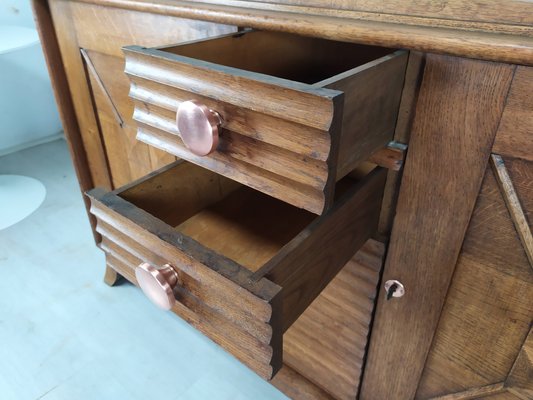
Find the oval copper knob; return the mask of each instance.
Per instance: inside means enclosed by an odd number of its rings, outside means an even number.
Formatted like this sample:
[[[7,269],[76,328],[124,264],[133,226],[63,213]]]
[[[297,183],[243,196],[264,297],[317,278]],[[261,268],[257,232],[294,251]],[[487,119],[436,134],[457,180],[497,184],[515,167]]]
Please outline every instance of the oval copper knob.
[[[217,148],[219,140],[220,128],[222,120],[219,114],[215,111],[196,101],[192,100],[182,102],[179,106],[177,112],[176,121],[180,137],[188,149],[193,153],[200,156],[204,156],[209,154]]]
[[[160,308],[167,310],[170,310],[176,301],[173,291],[174,287],[178,284],[178,275],[174,268],[168,264],[165,264],[162,268],[157,268],[147,263],[141,263],[135,270],[135,275],[140,287],[145,295],[156,305]]]

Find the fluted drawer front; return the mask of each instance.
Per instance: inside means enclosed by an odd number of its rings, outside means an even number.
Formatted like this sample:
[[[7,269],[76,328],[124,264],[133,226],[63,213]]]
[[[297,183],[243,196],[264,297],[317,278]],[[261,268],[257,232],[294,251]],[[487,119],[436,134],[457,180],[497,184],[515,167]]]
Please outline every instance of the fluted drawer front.
[[[339,183],[339,197],[330,211],[320,217],[190,163],[180,160],[112,193],[97,188],[89,192],[92,213],[97,219],[97,230],[102,236],[101,248],[105,251],[108,265],[134,283],[139,284],[147,296],[162,308],[170,309],[234,355],[264,378],[270,379],[282,366],[282,336],[347,262],[375,231],[386,174],[384,169],[377,168],[359,181],[347,177]]]
[[[126,71],[131,83],[130,94],[135,106],[134,117],[138,125],[137,139],[313,213],[320,214],[333,205],[335,182],[350,172],[355,166],[391,140],[397,114],[407,56],[405,52],[270,32],[244,32],[172,47],[150,49],[134,46],[125,47]],[[196,132],[179,131],[176,115],[182,105],[191,100],[220,116],[220,131],[210,151],[197,153],[189,141]]]

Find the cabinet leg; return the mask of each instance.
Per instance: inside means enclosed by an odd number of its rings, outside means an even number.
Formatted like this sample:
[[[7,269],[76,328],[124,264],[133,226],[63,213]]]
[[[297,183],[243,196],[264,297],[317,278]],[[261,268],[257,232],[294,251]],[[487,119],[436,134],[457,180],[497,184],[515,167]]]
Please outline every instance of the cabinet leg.
[[[112,268],[108,265],[106,265],[106,268],[104,278],[104,282],[111,287],[116,285],[118,281],[123,277],[119,274]]]

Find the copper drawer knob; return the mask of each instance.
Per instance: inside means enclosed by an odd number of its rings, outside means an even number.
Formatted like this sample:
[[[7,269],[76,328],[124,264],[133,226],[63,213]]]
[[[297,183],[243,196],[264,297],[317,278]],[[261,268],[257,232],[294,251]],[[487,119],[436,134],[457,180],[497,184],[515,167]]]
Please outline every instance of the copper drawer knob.
[[[180,137],[188,149],[193,153],[199,156],[205,156],[211,153],[217,148],[219,140],[220,128],[222,120],[219,114],[215,111],[196,101],[192,100],[182,102],[179,106],[177,112],[176,121]]]
[[[178,283],[178,275],[175,269],[167,263],[162,268],[157,268],[147,263],[141,263],[135,270],[135,275],[138,283],[144,294],[157,306],[165,310],[170,310],[176,301],[173,290]]]

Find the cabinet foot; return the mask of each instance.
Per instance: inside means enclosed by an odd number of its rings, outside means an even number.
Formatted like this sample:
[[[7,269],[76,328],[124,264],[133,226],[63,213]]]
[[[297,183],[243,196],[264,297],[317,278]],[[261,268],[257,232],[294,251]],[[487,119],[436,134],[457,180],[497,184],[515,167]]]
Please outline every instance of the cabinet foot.
[[[104,283],[105,283],[109,286],[114,286],[119,282],[122,277],[121,275],[117,273],[114,269],[107,265],[106,268],[104,278]]]

